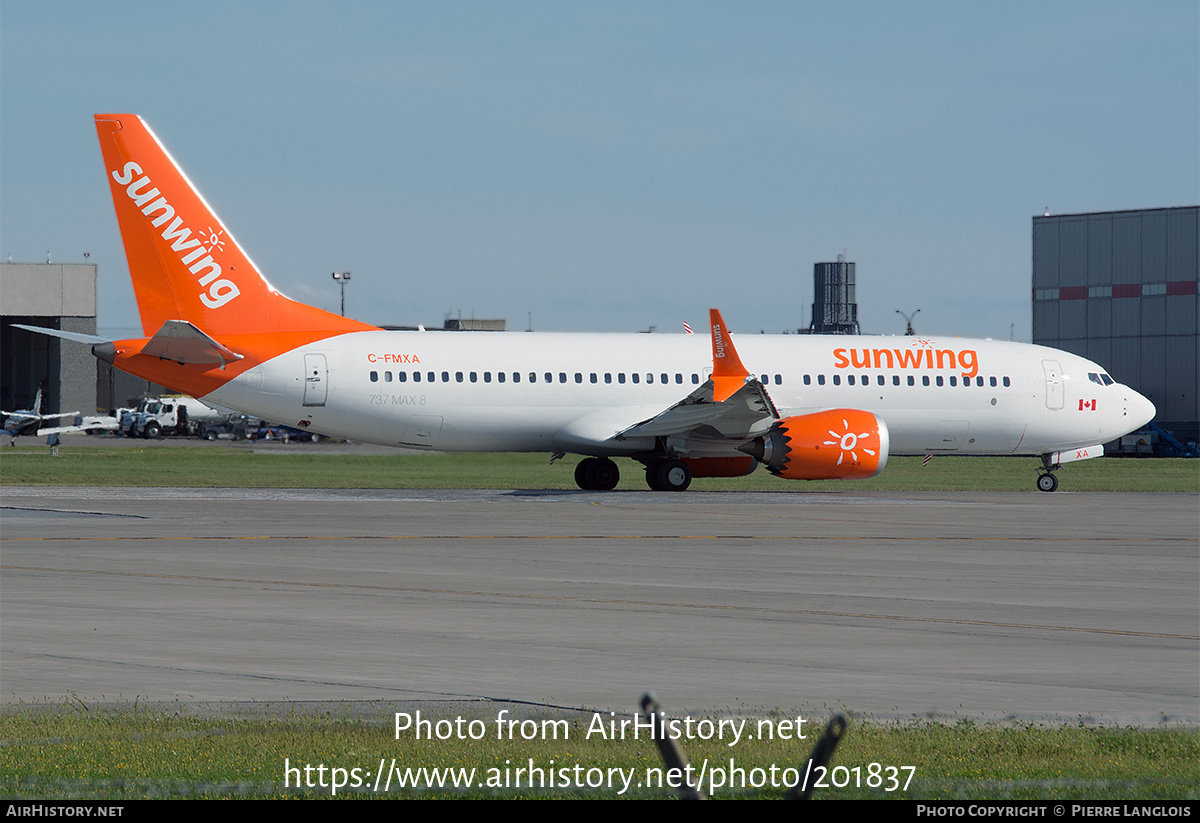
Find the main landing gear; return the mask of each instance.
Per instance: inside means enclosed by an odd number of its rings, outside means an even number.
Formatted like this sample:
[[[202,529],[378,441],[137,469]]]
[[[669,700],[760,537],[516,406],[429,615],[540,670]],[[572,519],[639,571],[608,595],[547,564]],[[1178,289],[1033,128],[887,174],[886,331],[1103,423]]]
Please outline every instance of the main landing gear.
[[[586,490],[605,491],[614,489],[619,481],[619,471],[617,466],[610,458],[599,458],[589,457],[581,461],[577,466],[575,472],[575,480],[580,489]]]
[[[684,491],[689,487],[692,479],[692,473],[687,464],[682,461],[674,459],[658,459],[646,464],[646,482],[653,491]]]
[[[684,491],[689,487],[692,479],[692,472],[685,462],[675,459],[653,459],[646,464],[646,478],[648,486],[654,491]],[[619,471],[615,462],[608,458],[587,457],[578,464],[575,471],[575,480],[580,489],[592,491],[607,491],[615,488],[619,480]]]

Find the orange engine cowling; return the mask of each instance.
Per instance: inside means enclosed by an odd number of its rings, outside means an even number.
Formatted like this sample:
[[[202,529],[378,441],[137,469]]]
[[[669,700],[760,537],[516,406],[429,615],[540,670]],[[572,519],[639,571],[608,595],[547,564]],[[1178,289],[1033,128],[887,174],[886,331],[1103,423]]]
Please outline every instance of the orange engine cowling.
[[[885,422],[872,413],[854,409],[834,409],[815,413],[785,418],[774,424],[767,434],[744,446],[742,450],[764,463],[771,474],[790,479],[836,479],[852,477],[871,477],[883,470],[887,461],[889,446],[889,434]]]

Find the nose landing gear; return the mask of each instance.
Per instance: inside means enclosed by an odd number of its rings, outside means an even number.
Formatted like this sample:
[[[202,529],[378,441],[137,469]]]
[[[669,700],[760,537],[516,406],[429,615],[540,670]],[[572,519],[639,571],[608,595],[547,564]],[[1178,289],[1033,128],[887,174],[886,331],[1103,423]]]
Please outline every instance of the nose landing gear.
[[[1059,482],[1057,478],[1053,473],[1047,472],[1039,474],[1036,483],[1038,489],[1043,492],[1053,492],[1058,488]]]
[[[1061,453],[1054,453],[1041,455],[1043,466],[1036,481],[1036,485],[1039,491],[1048,493],[1053,492],[1058,488],[1059,482],[1057,478],[1053,472],[1061,468],[1061,463],[1055,461]]]

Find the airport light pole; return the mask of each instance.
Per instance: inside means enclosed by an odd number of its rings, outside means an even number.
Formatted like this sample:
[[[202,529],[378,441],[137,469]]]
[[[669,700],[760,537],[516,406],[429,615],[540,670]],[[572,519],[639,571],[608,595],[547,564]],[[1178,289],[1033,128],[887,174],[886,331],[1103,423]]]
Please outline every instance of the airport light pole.
[[[351,279],[351,272],[332,272],[332,278],[340,283],[341,289],[341,315],[345,317],[345,283]]]
[[[906,320],[907,327],[905,332],[906,336],[911,336],[916,335],[912,325],[912,320],[920,310],[919,308],[911,314],[906,314],[899,310],[895,310],[897,314],[901,314]]]

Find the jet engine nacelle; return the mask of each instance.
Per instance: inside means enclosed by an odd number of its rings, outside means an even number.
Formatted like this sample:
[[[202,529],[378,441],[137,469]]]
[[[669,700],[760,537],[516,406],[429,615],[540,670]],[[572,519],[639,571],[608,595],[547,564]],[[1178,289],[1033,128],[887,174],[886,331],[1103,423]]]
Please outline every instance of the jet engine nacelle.
[[[742,450],[761,461],[771,473],[784,478],[809,480],[875,476],[885,468],[889,449],[889,434],[885,422],[872,413],[855,409],[834,409],[815,413],[785,418],[774,424],[767,434],[744,446]]]

